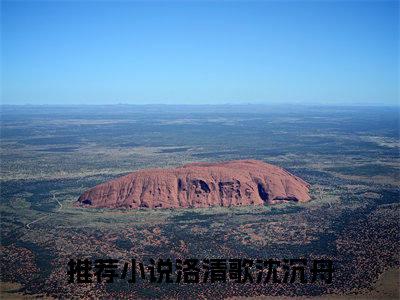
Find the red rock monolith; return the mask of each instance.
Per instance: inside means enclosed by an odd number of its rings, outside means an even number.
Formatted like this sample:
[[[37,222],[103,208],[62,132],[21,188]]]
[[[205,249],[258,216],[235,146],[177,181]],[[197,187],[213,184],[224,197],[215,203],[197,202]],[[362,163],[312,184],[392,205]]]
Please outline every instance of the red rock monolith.
[[[305,202],[310,200],[309,191],[309,184],[298,177],[279,167],[258,160],[239,160],[215,163],[191,163],[178,168],[164,169],[148,169],[140,170],[98,185],[84,192],[77,201],[77,205],[88,207],[121,208],[178,208],[224,206],[237,206],[270,204],[285,201]]]

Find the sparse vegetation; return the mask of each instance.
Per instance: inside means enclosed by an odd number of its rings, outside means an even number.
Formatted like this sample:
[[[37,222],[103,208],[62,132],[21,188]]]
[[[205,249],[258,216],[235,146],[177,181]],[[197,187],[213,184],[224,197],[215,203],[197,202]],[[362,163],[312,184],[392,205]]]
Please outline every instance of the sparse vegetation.
[[[399,234],[399,129],[392,126],[398,119],[396,112],[386,108],[341,108],[339,114],[334,108],[314,110],[300,107],[296,111],[261,107],[257,109],[214,107],[189,108],[123,107],[111,108],[25,108],[3,107],[1,138],[1,279],[8,287],[7,295],[24,293],[29,295],[46,294],[56,297],[104,296],[121,297],[125,296],[182,298],[204,296],[214,299],[233,296],[282,295],[314,295],[351,293],[368,290],[385,269],[398,268]],[[145,167],[172,167],[195,161],[216,161],[245,158],[260,159],[281,166],[310,183],[313,200],[307,203],[289,203],[273,206],[162,210],[91,209],[77,208],[71,205],[84,190],[108,179]],[[331,285],[288,285],[285,290],[275,285],[252,285],[244,287],[235,285],[171,285],[165,286],[138,284],[131,286],[117,283],[113,285],[84,285],[80,289],[66,283],[66,269],[69,258],[88,257],[129,259],[136,258],[193,257],[203,258],[207,256],[255,258],[330,257],[336,262],[335,279]]]

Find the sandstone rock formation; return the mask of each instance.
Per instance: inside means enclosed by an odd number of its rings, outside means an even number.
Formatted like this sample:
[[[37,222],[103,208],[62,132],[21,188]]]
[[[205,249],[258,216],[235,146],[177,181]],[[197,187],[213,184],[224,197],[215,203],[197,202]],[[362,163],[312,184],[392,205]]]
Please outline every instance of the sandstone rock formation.
[[[305,202],[310,200],[308,183],[279,167],[256,160],[240,160],[217,163],[191,163],[178,168],[168,169],[146,169],[137,171],[116,179],[98,185],[84,192],[79,198],[77,204],[83,206],[117,208],[121,207],[132,208],[175,208],[223,206],[258,205],[269,204],[284,201],[296,201]]]

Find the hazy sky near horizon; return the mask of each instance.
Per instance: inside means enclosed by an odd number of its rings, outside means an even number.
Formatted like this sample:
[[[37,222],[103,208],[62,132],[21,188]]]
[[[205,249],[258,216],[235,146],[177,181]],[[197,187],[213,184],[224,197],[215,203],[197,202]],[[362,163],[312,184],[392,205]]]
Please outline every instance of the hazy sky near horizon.
[[[1,1],[2,75],[1,99],[3,104],[111,104],[115,103],[148,104],[160,103],[171,104],[274,103],[357,104],[398,104],[399,99],[399,1],[242,1],[238,2],[196,1],[185,2],[93,1],[40,2],[36,1]]]

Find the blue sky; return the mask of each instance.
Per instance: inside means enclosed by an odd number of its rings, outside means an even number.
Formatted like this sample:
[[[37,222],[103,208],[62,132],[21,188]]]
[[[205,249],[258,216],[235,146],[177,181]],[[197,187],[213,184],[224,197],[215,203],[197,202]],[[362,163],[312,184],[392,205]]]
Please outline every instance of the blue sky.
[[[197,2],[81,1],[54,2],[22,1],[2,1],[1,15],[2,51],[2,82],[1,99],[3,104],[111,104],[116,103],[149,104],[159,103],[172,104],[276,103],[344,104],[397,104],[399,96],[399,39],[399,1],[274,1],[232,2],[202,1]]]

